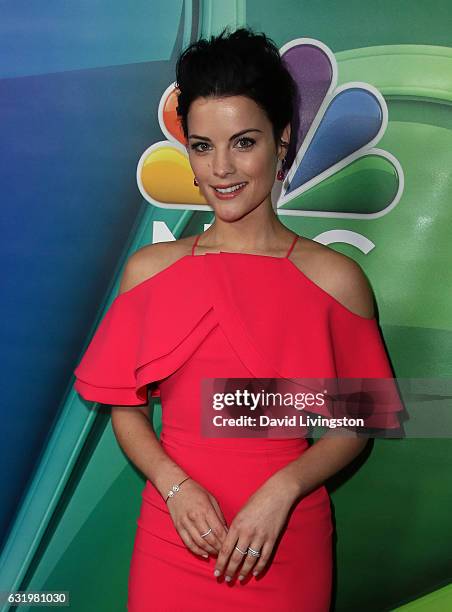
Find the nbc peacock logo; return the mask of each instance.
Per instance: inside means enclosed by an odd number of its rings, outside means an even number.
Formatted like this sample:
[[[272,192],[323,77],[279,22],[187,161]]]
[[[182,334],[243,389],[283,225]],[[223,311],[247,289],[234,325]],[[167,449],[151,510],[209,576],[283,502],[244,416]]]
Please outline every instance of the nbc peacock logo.
[[[375,147],[384,134],[388,124],[388,110],[384,98],[374,86],[360,81],[349,82],[337,87],[338,68],[333,52],[320,41],[309,38],[298,38],[287,43],[280,49],[280,53],[297,86],[296,108],[292,123],[292,137],[287,156],[289,170],[284,182],[276,181],[271,195],[277,212],[282,215],[360,219],[378,218],[389,213],[400,201],[404,183],[402,167],[397,159],[389,152]],[[137,167],[137,181],[140,192],[149,203],[162,208],[173,209],[211,211],[212,209],[193,182],[193,175],[184,144],[184,138],[177,115],[177,89],[174,82],[163,92],[158,109],[158,120],[166,140],[156,142],[143,152]],[[356,236],[357,247],[361,237]]]

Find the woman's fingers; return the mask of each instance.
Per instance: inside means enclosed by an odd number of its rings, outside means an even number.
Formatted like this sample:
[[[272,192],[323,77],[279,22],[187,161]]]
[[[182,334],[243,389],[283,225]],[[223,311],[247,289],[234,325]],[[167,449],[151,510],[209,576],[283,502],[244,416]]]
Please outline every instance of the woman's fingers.
[[[239,538],[238,530],[232,525],[223,543],[219,553],[215,567],[215,575],[218,576],[224,572],[233,556],[237,566],[242,560],[243,555],[234,547],[239,540],[239,539],[243,541],[244,538]]]
[[[203,538],[205,540],[215,548],[215,552],[217,555],[221,548],[223,541],[227,534],[227,530],[225,526],[221,521],[213,506],[205,513],[205,520],[201,519],[199,523],[196,525],[199,529],[199,534],[206,534],[211,529],[210,533]]]
[[[215,568],[215,574],[218,578],[223,573],[226,581],[230,581],[240,566],[240,575],[245,578],[251,571],[261,572],[267,563],[273,548],[272,540],[267,540],[265,534],[252,533],[251,531],[239,530],[232,525],[224,542],[217,560]],[[257,554],[251,554],[254,550]]]
[[[221,537],[221,541],[223,541],[227,534],[228,530],[228,526],[226,520],[216,499],[212,496],[210,496],[211,501],[214,508],[217,516],[223,528],[223,529],[220,533]]]
[[[223,542],[228,532],[228,528],[224,517],[216,499],[212,496],[209,497],[213,507],[207,512],[206,517],[208,528],[212,528],[214,535],[214,540],[212,537],[212,532],[205,538],[215,546],[217,554],[219,553]]]
[[[194,541],[189,533],[184,527],[180,527],[179,534],[187,548],[194,553],[206,557],[207,553],[204,549],[198,546]]]
[[[258,540],[257,538],[251,539],[251,545],[246,542],[250,542],[250,538],[245,537],[243,538],[239,538],[238,542],[235,544],[234,549],[224,570],[225,580],[231,579],[240,565],[240,575],[246,576],[251,568],[255,565],[257,560],[259,557],[252,555],[248,547],[260,553],[263,546],[263,540]]]
[[[200,512],[195,515],[187,515],[188,522],[184,522],[184,527],[188,530],[192,538],[198,546],[205,549],[208,553],[217,555],[220,550],[225,533],[225,527],[220,521],[214,509],[211,508],[205,512],[205,516]]]
[[[200,521],[197,523],[190,522],[186,527],[192,538],[195,543],[206,552],[212,555],[217,555],[217,545],[216,547],[217,539],[216,535],[213,529],[209,534],[204,537],[200,535],[206,533],[210,530],[205,521]],[[203,527],[199,527],[200,524]]]
[[[217,555],[227,534],[227,526],[222,512],[215,498],[195,482],[189,480],[185,492],[185,496],[177,497],[168,504],[173,521],[181,537],[189,549],[198,554],[207,555]],[[194,486],[194,493],[189,492]]]
[[[269,541],[267,541],[261,544],[255,543],[250,545],[250,548],[260,552],[260,557],[252,556],[248,553],[240,570],[239,580],[243,580],[248,576],[250,572],[254,575],[256,575],[264,569],[270,557],[273,547]]]

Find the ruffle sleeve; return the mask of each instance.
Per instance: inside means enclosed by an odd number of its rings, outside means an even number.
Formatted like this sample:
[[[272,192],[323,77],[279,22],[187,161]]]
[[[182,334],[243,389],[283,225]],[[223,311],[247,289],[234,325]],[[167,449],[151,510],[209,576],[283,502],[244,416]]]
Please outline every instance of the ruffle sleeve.
[[[136,379],[135,375],[136,355],[139,340],[140,326],[137,317],[137,311],[122,294],[114,300],[104,316],[88,346],[80,362],[74,371],[76,378],[74,386],[76,390],[84,399],[105,404],[130,405],[142,405],[147,403],[146,388],[136,391]]]
[[[135,406],[148,404],[148,385],[152,385],[150,395],[159,396],[158,382],[171,374],[185,362],[217,323],[203,291],[193,292],[193,276],[185,272],[184,266],[189,265],[187,259],[183,259],[163,271],[116,297],[105,314],[74,372],[76,379],[73,387],[86,400],[113,405]],[[177,285],[177,295],[192,295],[191,299],[183,303],[175,295]]]
[[[400,427],[400,413],[404,408],[395,381],[394,375],[376,318],[366,318],[356,314],[334,300],[329,315],[329,322],[335,367],[338,383],[337,389],[340,394],[334,403],[335,417],[340,413],[364,418],[366,428],[391,429]]]

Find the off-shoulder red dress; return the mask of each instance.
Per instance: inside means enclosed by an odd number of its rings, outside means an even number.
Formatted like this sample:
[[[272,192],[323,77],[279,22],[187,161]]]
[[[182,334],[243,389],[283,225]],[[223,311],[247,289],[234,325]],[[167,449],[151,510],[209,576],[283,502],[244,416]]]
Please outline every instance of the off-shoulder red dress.
[[[226,252],[194,255],[197,237],[190,254],[115,298],[76,369],[75,388],[83,398],[105,404],[137,406],[147,404],[147,386],[154,382],[162,404],[162,428],[160,441],[164,450],[183,470],[213,494],[218,501],[228,525],[253,492],[273,474],[310,448],[306,438],[206,438],[201,435],[201,382],[202,378],[393,377],[376,320],[356,315],[307,277],[289,258],[297,237],[285,257]],[[128,612],[163,612],[236,611],[325,612],[329,611],[332,576],[332,525],[329,494],[323,484],[295,504],[267,567],[260,577],[249,576],[242,584],[236,576],[230,584],[212,574],[216,558],[204,559],[187,549],[174,526],[165,501],[149,480],[145,482],[129,575]],[[399,426],[395,412],[386,419],[387,427]]]

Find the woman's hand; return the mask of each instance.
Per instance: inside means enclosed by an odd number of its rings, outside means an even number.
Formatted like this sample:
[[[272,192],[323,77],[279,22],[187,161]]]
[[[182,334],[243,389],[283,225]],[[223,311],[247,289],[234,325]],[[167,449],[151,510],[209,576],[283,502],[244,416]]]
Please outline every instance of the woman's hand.
[[[192,552],[206,557],[210,554],[217,555],[227,534],[227,524],[217,501],[212,494],[205,489],[198,483],[191,478],[182,484],[179,492],[167,500],[167,506],[175,526],[180,536],[186,545]],[[201,538],[201,534],[205,534],[209,529],[213,530],[206,536]]]
[[[261,486],[250,498],[233,519],[217,559],[214,575],[219,576],[224,572],[226,576],[226,581],[230,581],[236,570],[242,562],[239,579],[244,579],[253,568],[253,576],[262,571],[268,562],[275,543],[286,521],[290,509],[297,496],[294,484],[287,475],[276,473]],[[252,556],[248,551],[248,546],[259,552],[261,556]],[[245,554],[237,550],[236,546]]]

